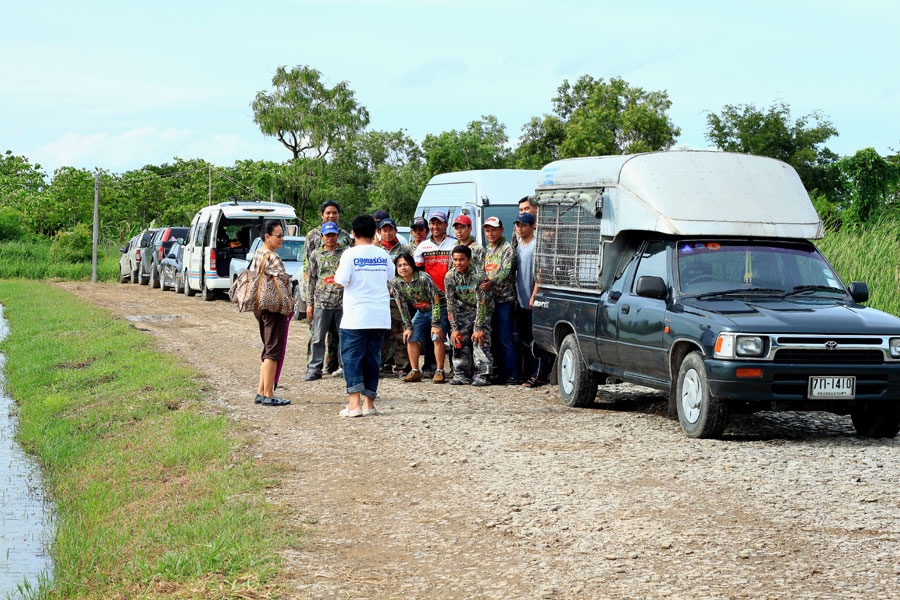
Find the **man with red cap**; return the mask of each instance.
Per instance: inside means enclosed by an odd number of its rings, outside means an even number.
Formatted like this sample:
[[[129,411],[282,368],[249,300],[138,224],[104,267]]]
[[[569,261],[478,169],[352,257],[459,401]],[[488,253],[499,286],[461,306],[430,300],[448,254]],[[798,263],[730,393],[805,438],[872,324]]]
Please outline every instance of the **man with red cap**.
[[[459,244],[469,247],[471,251],[471,265],[477,270],[484,270],[484,250],[483,246],[479,245],[472,235],[472,223],[471,218],[467,215],[458,215],[453,222],[453,229]],[[448,261],[448,270],[453,268],[452,255]]]

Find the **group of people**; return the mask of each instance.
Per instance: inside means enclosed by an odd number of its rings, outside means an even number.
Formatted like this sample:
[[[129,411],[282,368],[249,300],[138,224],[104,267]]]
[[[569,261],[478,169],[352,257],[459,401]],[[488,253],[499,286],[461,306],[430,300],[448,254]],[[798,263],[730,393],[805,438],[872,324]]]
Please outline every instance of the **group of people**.
[[[412,238],[407,244],[398,238],[398,226],[385,210],[352,219],[352,234],[339,228],[340,208],[334,200],[321,204],[322,225],[311,230],[305,237],[304,275],[307,295],[307,316],[310,332],[305,381],[313,381],[330,372],[344,375],[349,403],[340,416],[355,417],[377,413],[374,405],[380,373],[391,370],[406,384],[430,379],[435,384],[486,386],[500,384],[536,387],[544,382],[550,367],[549,357],[532,343],[531,315],[537,287],[533,274],[536,208],[527,197],[521,199],[512,237],[506,239],[504,223],[495,215],[484,220],[486,247],[476,243],[471,216],[460,213],[450,225],[446,212],[432,211],[427,218],[415,217],[411,227]],[[257,314],[264,348],[257,402],[278,406],[289,402],[274,396],[274,369],[267,363],[280,359],[284,352],[284,328],[272,325],[273,317]],[[250,267],[283,271],[276,252],[283,237],[280,224],[275,221],[267,223],[263,242]]]

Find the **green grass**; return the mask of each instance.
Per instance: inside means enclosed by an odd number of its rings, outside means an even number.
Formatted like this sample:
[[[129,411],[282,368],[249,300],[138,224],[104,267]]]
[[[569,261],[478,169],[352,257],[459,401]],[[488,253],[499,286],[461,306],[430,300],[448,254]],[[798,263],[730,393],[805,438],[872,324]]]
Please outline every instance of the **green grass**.
[[[0,281],[0,298],[12,332],[0,348],[7,356],[7,390],[18,403],[19,442],[43,464],[49,489],[58,504],[57,533],[51,550],[55,565],[53,580],[30,588],[27,596],[108,598],[147,597],[265,597],[277,591],[278,550],[297,540],[286,533],[287,510],[265,501],[266,489],[275,485],[274,472],[253,462],[247,454],[245,439],[227,419],[200,409],[201,393],[197,373],[179,364],[174,357],[155,350],[153,340],[130,326],[48,284],[25,281]]]
[[[91,276],[91,262],[73,263],[55,262],[50,259],[50,240],[39,239],[34,241],[7,241],[0,243],[0,279],[10,279],[14,278],[35,279],[89,280]],[[119,259],[121,255],[117,248],[108,246],[99,248],[98,257],[98,281],[117,281],[119,270]]]
[[[842,279],[849,286],[850,281],[864,281],[869,285],[870,299],[866,304],[871,307],[900,316],[900,223],[893,221],[883,221],[866,227],[858,226],[846,226],[839,232],[827,232],[824,239],[817,241],[817,245],[832,264]]]

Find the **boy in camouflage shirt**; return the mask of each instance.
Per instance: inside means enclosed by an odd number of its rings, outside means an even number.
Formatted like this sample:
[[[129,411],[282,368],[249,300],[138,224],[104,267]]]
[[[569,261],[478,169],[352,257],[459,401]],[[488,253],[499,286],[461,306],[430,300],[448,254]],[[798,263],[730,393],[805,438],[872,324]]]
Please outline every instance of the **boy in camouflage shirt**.
[[[338,244],[339,230],[334,222],[325,222],[321,229],[324,245],[313,252],[309,257],[309,263],[307,295],[308,300],[307,311],[307,318],[311,325],[311,351],[305,381],[321,379],[326,347],[326,335],[330,329],[339,327],[342,314],[343,289],[333,281],[344,247]]]
[[[490,351],[491,317],[491,302],[489,293],[481,289],[480,285],[486,278],[484,271],[473,267],[471,250],[468,246],[458,245],[452,251],[453,268],[445,275],[445,291],[448,314],[451,325],[451,343],[453,350],[453,377],[449,383],[456,385],[472,383],[477,386],[489,385],[492,372],[492,359]],[[473,382],[471,381],[472,363],[477,374]]]
[[[513,314],[517,295],[516,290],[516,254],[510,244],[503,236],[504,231],[502,221],[497,217],[489,217],[484,224],[484,230],[488,245],[485,251],[485,269],[488,279],[480,288],[491,293],[493,302],[492,326],[495,333],[498,358],[498,368],[501,380],[508,384],[518,385],[518,368],[513,334],[514,328]]]

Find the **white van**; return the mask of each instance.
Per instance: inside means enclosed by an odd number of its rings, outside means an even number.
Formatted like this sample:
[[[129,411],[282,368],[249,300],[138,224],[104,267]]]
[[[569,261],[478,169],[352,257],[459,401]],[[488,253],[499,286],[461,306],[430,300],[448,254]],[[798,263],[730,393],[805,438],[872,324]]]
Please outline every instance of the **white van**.
[[[194,217],[184,245],[184,294],[190,297],[199,291],[203,300],[213,300],[218,290],[228,290],[231,285],[229,266],[232,258],[250,259],[248,252],[253,240],[259,237],[263,221],[271,219],[281,220],[284,229],[297,218],[294,208],[285,204],[265,202],[242,202],[232,201],[204,207]]]
[[[455,172],[437,175],[430,180],[421,196],[414,217],[423,217],[427,222],[434,211],[442,211],[447,214],[450,227],[447,232],[452,235],[452,221],[460,214],[468,215],[473,220],[473,234],[479,244],[484,244],[483,226],[484,220],[492,216],[500,218],[504,226],[504,235],[508,240],[513,233],[513,223],[518,214],[518,202],[523,197],[533,195],[539,182],[541,170],[492,169]]]

